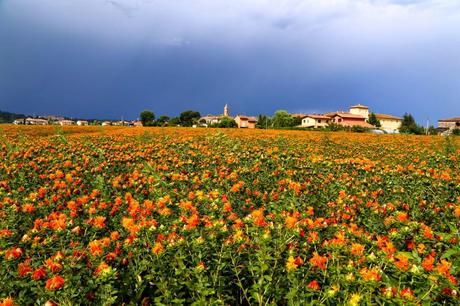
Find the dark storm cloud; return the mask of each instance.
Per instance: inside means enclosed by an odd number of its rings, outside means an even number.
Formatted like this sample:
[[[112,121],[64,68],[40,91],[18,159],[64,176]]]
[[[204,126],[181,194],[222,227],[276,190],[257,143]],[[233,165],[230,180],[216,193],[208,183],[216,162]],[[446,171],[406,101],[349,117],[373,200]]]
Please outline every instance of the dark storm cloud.
[[[460,49],[460,7],[452,1],[370,1],[362,0],[300,1],[294,0],[279,1],[263,0],[248,1],[200,0],[195,1],[163,0],[6,0],[0,3],[0,109],[37,114],[59,113],[71,116],[135,118],[141,109],[150,108],[158,114],[164,113],[174,115],[185,109],[197,109],[203,113],[219,113],[225,103],[229,103],[233,112],[251,114],[270,113],[279,108],[295,112],[319,112],[344,109],[355,103],[367,104],[375,111],[400,115],[406,111],[412,112],[421,121],[459,114],[460,85],[458,56]]]

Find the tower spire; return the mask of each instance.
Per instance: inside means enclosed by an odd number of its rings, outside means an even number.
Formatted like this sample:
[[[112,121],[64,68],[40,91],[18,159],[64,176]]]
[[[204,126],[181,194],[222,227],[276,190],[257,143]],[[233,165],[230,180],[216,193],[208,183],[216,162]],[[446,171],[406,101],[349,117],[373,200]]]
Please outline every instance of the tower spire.
[[[229,109],[227,104],[225,104],[224,109],[224,114],[223,112],[224,116],[230,117],[229,116]]]

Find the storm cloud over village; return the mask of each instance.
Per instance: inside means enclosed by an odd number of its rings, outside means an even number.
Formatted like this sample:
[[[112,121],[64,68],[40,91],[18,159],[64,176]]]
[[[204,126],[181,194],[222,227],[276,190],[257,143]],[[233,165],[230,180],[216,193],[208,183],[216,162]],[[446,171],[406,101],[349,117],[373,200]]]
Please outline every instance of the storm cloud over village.
[[[294,113],[323,113],[343,110],[350,105],[361,103],[370,106],[377,112],[401,115],[410,111],[423,124],[428,117],[432,122],[456,114],[460,96],[460,62],[458,56],[460,49],[460,4],[455,1],[382,1],[360,0],[310,1],[271,1],[267,0],[245,1],[202,0],[198,1],[160,0],[61,0],[5,0],[0,3],[0,108],[18,112],[42,114],[55,113],[74,117],[136,118],[140,109],[152,107],[158,112],[171,115],[186,109],[198,109],[203,114],[220,112],[224,103],[230,103],[235,112],[245,114],[273,113],[276,109],[285,109]]]

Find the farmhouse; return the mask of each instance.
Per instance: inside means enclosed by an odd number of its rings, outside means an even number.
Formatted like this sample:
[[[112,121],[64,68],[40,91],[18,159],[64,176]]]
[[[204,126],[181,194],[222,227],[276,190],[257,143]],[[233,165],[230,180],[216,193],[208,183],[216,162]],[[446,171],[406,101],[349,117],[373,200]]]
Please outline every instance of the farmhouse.
[[[334,113],[330,113],[326,114],[327,116],[331,118],[329,123],[333,123],[336,124],[340,126],[349,127],[358,126],[366,128],[371,128],[374,126],[366,122],[366,118],[361,115],[357,114],[353,114],[348,112],[336,112]]]
[[[225,104],[224,109],[224,111],[222,115],[209,115],[201,117],[198,122],[203,125],[206,126],[212,125],[220,123],[223,118],[226,117],[233,118],[230,116],[229,109],[229,108],[227,104]]]
[[[303,115],[302,120],[301,126],[304,127],[322,128],[327,127],[331,119],[330,117],[323,115],[314,114],[312,115]]]
[[[69,126],[74,124],[74,121],[70,120],[60,120],[59,123],[61,126]]]
[[[253,129],[256,127],[257,119],[256,117],[247,116],[237,115],[234,119],[236,123],[238,128],[248,128]]]
[[[402,120],[402,118],[391,115],[374,113],[378,121],[380,122],[381,126],[380,128],[385,131],[389,133],[394,133],[398,131],[401,126]]]
[[[48,120],[44,119],[36,118],[28,118],[25,120],[25,124],[28,125],[48,125]]]
[[[452,118],[444,119],[440,119],[438,122],[438,127],[440,128],[451,129],[460,128],[460,117],[454,117]]]
[[[82,120],[78,120],[77,123],[78,126],[86,126],[88,125],[88,121]]]

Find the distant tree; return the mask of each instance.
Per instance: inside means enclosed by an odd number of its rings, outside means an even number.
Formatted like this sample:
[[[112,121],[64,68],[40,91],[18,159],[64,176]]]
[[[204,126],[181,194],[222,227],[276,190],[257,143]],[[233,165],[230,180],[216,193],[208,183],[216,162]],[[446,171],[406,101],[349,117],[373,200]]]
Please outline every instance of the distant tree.
[[[226,116],[222,118],[218,124],[216,124],[216,127],[223,128],[232,128],[237,127],[237,125],[234,119],[229,117],[226,117]]]
[[[158,126],[165,126],[168,122],[171,119],[168,116],[164,115],[160,116],[155,122],[155,125]]]
[[[259,114],[258,119],[256,125],[257,128],[265,129],[269,127],[271,127],[271,120],[268,116]]]
[[[416,124],[415,120],[411,114],[405,113],[407,114],[404,114],[400,129],[399,129],[401,133],[409,134],[413,134],[420,135],[425,133],[424,128]]]
[[[381,123],[380,122],[377,118],[375,114],[375,113],[372,112],[369,116],[368,121],[368,123],[378,128],[381,127]]]
[[[452,135],[459,136],[460,136],[460,128],[454,128],[452,131]]]
[[[199,112],[191,110],[189,110],[182,112],[180,115],[180,119],[181,125],[186,126],[191,126],[197,122],[201,116]]]
[[[145,110],[140,113],[140,119],[144,127],[145,126],[149,126],[153,125],[153,124],[155,117],[154,113],[152,111],[148,110]]]
[[[0,123],[12,123],[14,120],[19,119],[25,119],[26,117],[26,116],[22,114],[18,114],[14,113],[0,111]]]
[[[287,111],[283,110],[279,110],[275,112],[272,123],[274,127],[278,128],[287,127],[291,127],[293,123],[293,118]]]
[[[427,132],[428,135],[437,135],[438,133],[438,132],[435,127],[431,125],[428,129]]]
[[[168,121],[168,125],[171,126],[176,126],[181,125],[181,119],[178,117],[174,117],[172,118]]]
[[[293,118],[292,121],[291,126],[296,127],[294,126],[298,126],[302,124],[302,118],[299,116],[295,116],[297,117],[290,116]]]
[[[369,129],[364,128],[366,127],[356,126],[352,126],[351,129],[352,132],[361,133],[363,133],[367,131]]]

